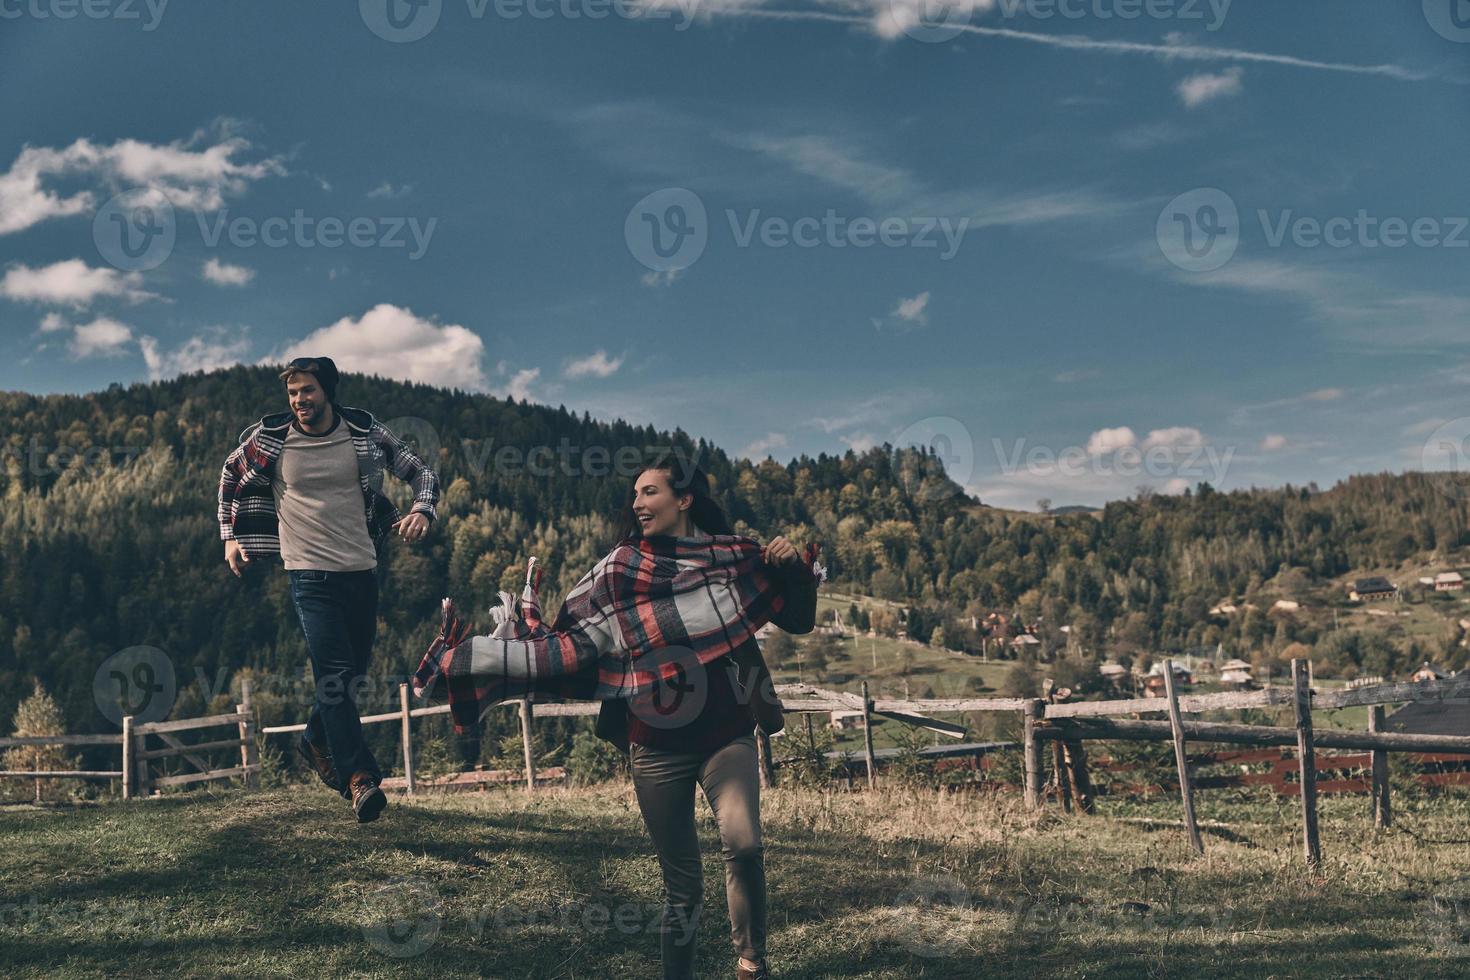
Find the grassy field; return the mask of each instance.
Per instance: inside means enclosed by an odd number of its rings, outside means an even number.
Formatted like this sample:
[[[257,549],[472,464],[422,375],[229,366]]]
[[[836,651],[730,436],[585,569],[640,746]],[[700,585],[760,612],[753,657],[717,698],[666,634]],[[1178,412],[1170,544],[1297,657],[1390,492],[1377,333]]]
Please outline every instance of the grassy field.
[[[1325,864],[1316,875],[1303,869],[1291,801],[1243,801],[1237,794],[1200,794],[1200,819],[1230,824],[1206,831],[1206,856],[1193,856],[1178,829],[1135,822],[1140,817],[1177,819],[1175,804],[1103,801],[1096,817],[1027,814],[1013,794],[953,794],[893,787],[870,794],[782,787],[767,794],[763,807],[771,898],[770,956],[775,976],[784,978],[1097,977],[1455,977],[1470,969],[1470,798],[1398,799],[1398,826],[1380,834],[1369,829],[1363,797],[1325,799],[1321,816]],[[0,969],[6,977],[478,975],[509,978],[656,977],[659,882],[655,861],[629,787],[613,784],[588,789],[510,790],[394,802],[379,822],[357,827],[339,800],[320,788],[202,792],[153,800],[54,808],[6,807],[0,813]],[[708,903],[699,934],[701,976],[734,976],[712,820],[700,802]]]

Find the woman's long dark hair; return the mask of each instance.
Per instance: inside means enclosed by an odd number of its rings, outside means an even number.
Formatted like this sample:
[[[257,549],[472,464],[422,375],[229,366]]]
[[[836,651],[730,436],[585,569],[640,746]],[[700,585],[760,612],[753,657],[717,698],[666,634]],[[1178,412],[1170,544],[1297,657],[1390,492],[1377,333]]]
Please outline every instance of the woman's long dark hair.
[[[694,494],[689,511],[691,522],[702,531],[711,535],[730,535],[734,532],[721,507],[711,496],[708,476],[684,453],[677,449],[659,451],[645,459],[643,466],[626,495],[618,523],[617,534],[619,541],[636,540],[642,537],[642,529],[633,512],[632,505],[637,477],[650,470],[658,470],[666,474],[675,495]]]

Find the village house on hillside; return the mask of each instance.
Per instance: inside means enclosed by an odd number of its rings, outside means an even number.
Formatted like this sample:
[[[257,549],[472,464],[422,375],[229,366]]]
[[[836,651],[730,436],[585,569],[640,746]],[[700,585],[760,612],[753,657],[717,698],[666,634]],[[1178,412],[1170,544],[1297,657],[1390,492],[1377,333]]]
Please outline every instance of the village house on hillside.
[[[1433,664],[1426,661],[1411,675],[1410,680],[1417,682],[1441,680],[1446,679],[1450,674]]]
[[[1253,680],[1251,672],[1252,668],[1250,664],[1238,658],[1227,661],[1221,665],[1219,679],[1222,684],[1244,687],[1250,686]]]
[[[1382,576],[1371,576],[1355,580],[1348,590],[1348,599],[1353,602],[1360,602],[1393,599],[1398,598],[1398,587]]]
[[[1144,698],[1165,697],[1167,693],[1164,675],[1164,663],[1160,661],[1153,664],[1148,673],[1144,678],[1143,691]],[[1173,671],[1176,687],[1192,685],[1193,679],[1189,671],[1182,665],[1176,662],[1173,666]]]
[[[1462,590],[1465,584],[1462,575],[1456,571],[1441,572],[1434,577],[1433,586],[1436,592],[1456,591]]]

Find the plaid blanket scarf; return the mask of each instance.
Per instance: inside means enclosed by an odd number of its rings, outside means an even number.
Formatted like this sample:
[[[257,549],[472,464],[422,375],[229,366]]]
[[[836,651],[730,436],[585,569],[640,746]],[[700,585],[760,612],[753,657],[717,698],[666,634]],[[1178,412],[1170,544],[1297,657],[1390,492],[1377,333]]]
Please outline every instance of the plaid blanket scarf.
[[[674,679],[691,663],[706,664],[738,648],[785,606],[775,578],[765,568],[759,543],[741,535],[717,535],[704,538],[656,536],[622,542],[573,586],[551,626],[544,624],[536,594],[540,574],[532,557],[520,601],[502,591],[502,608],[494,611],[498,624],[490,635],[472,635],[449,599],[445,599],[440,633],[423,658],[412,683],[415,694],[434,703],[448,703],[457,732],[477,722],[495,702],[524,697],[604,700],[633,697]],[[819,545],[808,544],[802,567],[824,579],[826,570],[816,563]]]

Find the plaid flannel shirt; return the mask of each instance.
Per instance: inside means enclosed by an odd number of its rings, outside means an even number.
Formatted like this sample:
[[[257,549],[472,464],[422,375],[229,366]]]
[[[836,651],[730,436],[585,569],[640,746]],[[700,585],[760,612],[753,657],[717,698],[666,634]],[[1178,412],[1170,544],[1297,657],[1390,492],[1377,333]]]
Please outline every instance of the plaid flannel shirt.
[[[218,493],[218,517],[221,540],[237,540],[249,557],[279,553],[279,528],[271,482],[293,417],[289,411],[266,416],[242,432],[240,445],[229,455],[222,469]],[[376,549],[401,516],[395,505],[381,492],[385,470],[413,486],[415,501],[409,513],[423,513],[433,521],[440,492],[437,475],[410,448],[363,409],[332,406],[349,430],[356,455],[367,527]]]

